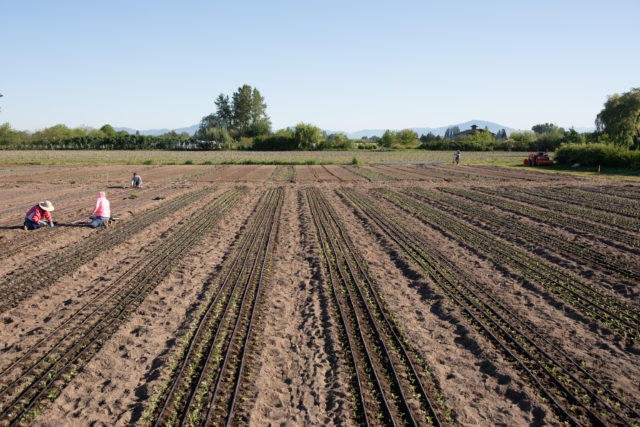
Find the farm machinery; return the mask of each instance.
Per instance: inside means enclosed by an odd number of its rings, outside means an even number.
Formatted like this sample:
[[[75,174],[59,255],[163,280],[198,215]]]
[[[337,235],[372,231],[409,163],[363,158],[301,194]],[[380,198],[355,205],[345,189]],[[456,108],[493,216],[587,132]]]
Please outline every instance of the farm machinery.
[[[536,153],[531,153],[528,157],[524,159],[524,165],[533,166],[548,166],[553,165],[553,160],[551,160],[547,154],[543,152]]]

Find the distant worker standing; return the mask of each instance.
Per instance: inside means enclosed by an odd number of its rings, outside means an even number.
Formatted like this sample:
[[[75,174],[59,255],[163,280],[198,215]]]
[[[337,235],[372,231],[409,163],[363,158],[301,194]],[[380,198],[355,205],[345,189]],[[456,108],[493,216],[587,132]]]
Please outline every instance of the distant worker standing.
[[[459,164],[461,152],[458,150],[455,155],[455,162],[457,166]]]
[[[140,176],[135,172],[133,172],[133,175],[131,183],[131,187],[140,188],[142,188],[142,180]]]
[[[47,226],[47,221],[50,227],[55,227],[50,213],[54,210],[54,206],[48,199],[34,206],[28,211],[25,217],[23,226],[24,230],[32,230],[37,229],[43,226]]]
[[[107,225],[111,215],[110,210],[110,203],[107,199],[104,191],[100,191],[96,200],[95,206],[90,216],[91,221],[89,225],[94,228],[101,227],[99,226]]]

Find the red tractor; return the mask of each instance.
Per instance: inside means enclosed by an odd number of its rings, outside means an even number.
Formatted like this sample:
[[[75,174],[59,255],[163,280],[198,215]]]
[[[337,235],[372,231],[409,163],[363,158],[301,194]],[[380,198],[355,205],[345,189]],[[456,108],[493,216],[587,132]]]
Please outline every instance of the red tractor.
[[[536,153],[531,153],[528,157],[524,159],[524,164],[530,166],[548,166],[553,165],[553,160],[551,160],[547,154],[543,152]]]

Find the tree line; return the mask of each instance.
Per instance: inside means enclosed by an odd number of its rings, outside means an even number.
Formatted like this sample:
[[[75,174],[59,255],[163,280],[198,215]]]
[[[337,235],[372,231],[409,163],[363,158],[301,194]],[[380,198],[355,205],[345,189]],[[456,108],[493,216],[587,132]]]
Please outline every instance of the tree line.
[[[265,98],[257,88],[244,84],[230,95],[221,93],[214,101],[215,111],[201,118],[199,128],[193,137],[186,133],[178,134],[175,130],[160,136],[129,135],[126,131],[115,131],[111,125],[105,125],[98,129],[84,127],[72,129],[60,124],[31,133],[12,129],[8,122],[0,126],[0,148],[11,149],[45,148],[80,149],[193,149],[304,150],[395,149],[418,148],[430,150],[475,150],[554,151],[564,144],[576,144],[580,145],[599,144],[610,145],[622,150],[640,150],[640,88],[633,88],[627,92],[610,96],[595,120],[596,128],[594,132],[579,133],[573,129],[566,130],[552,123],[535,124],[530,131],[513,131],[508,136],[504,129],[493,135],[486,129],[475,133],[461,132],[457,126],[448,128],[443,137],[429,133],[420,136],[408,129],[398,131],[386,130],[381,137],[373,136],[354,140],[341,133],[328,134],[316,126],[308,123],[299,123],[294,127],[272,131]]]

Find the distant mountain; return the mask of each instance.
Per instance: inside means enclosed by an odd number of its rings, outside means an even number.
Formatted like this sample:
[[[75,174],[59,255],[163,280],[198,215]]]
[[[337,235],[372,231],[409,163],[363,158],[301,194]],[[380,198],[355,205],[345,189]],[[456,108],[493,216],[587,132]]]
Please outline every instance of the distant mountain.
[[[597,129],[594,127],[575,127],[573,128],[576,132],[581,133],[589,132],[593,132]],[[566,130],[564,131],[567,131],[572,127],[562,127]]]
[[[482,120],[471,120],[471,121],[434,128],[426,127],[422,127],[408,128],[420,135],[431,132],[435,135],[443,136],[448,128],[456,126],[462,131],[469,128],[474,124],[483,129],[487,126],[491,132],[495,133],[504,128],[508,134],[517,129],[491,122]],[[173,130],[178,133],[187,132],[192,135],[198,130],[199,126],[198,124],[178,129],[157,129],[139,130],[126,127],[114,127],[114,130],[119,131],[124,130],[131,134],[135,134],[138,130],[141,135],[147,135],[158,136]],[[349,138],[354,139],[358,139],[364,136],[370,137],[375,136],[381,137],[386,129],[366,129],[350,133],[337,131],[326,131],[327,134],[338,133],[344,133]],[[391,129],[396,131],[401,129]]]
[[[171,131],[175,131],[179,134],[183,132],[189,133],[189,135],[193,135],[198,129],[200,125],[194,125],[182,128],[174,129],[157,129],[139,130],[126,127],[114,127],[114,131],[120,131],[124,130],[130,134],[136,134],[138,131],[141,135],[145,135],[158,136],[164,134]]]
[[[443,136],[448,128],[457,126],[462,131],[470,128],[474,124],[483,130],[486,126],[491,132],[495,133],[504,128],[508,134],[516,129],[492,122],[481,120],[472,120],[466,122],[435,128],[426,127],[414,128],[408,128],[420,135],[427,134],[430,132],[437,136],[438,135]],[[370,137],[375,136],[381,137],[386,129],[369,129],[345,134],[352,139],[358,139],[364,136]],[[401,129],[393,129],[397,131]]]

